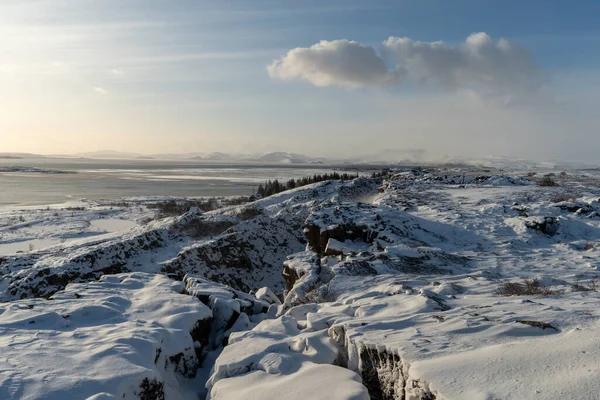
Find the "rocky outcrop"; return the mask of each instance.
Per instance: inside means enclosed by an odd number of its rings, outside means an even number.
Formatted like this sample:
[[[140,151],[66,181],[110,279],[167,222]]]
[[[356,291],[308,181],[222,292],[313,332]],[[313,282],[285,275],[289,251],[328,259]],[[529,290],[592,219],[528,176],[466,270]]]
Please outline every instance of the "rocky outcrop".
[[[160,271],[176,279],[182,279],[186,274],[190,274],[228,285],[238,290],[248,292],[266,286],[275,291],[282,291],[284,282],[281,273],[281,266],[287,255],[301,251],[305,246],[305,241],[300,230],[300,224],[306,216],[295,213],[291,215],[278,215],[273,217],[261,214],[251,219],[241,222],[225,231],[225,233],[210,240],[206,240],[185,248],[174,258],[164,263]]]
[[[311,251],[307,251],[292,255],[284,263],[284,276],[286,280],[286,288],[290,289],[285,291],[284,307],[287,308],[301,304],[313,302],[318,302],[318,298],[313,298],[309,295],[329,282],[333,276],[330,270],[322,266],[319,255]]]
[[[564,211],[566,211],[591,218],[598,217],[600,214],[600,199],[595,200],[587,201],[566,201],[560,202],[555,204],[555,206]]]
[[[202,326],[197,332],[205,345],[202,350],[212,350],[227,345],[230,333],[251,328],[255,323],[261,321],[269,310],[270,306],[268,302],[258,299],[253,295],[236,290],[226,285],[215,283],[199,277],[186,276],[183,281],[186,293],[197,298],[212,310],[212,317],[209,323]]]
[[[367,387],[371,400],[405,400],[405,395],[404,387],[406,383],[405,374],[407,370],[398,354],[384,349],[379,349],[375,346],[369,346],[352,341],[347,337],[345,327],[341,325],[337,325],[329,329],[329,334],[336,345],[339,352],[336,364],[345,368],[349,368],[360,375],[363,383]]]
[[[7,290],[0,295],[0,301],[37,297],[48,297],[60,290],[64,289],[70,282],[84,282],[98,279],[103,275],[130,272],[126,266],[129,260],[145,252],[160,248],[168,240],[169,231],[165,229],[158,229],[137,233],[133,233],[124,238],[114,239],[73,249],[68,255],[56,254],[40,254],[33,256],[21,255],[4,259],[0,266],[0,275],[7,286]]]
[[[352,241],[358,241],[366,243],[372,243],[378,237],[378,231],[376,222],[373,219],[377,217],[369,212],[374,210],[373,206],[360,203],[336,204],[330,204],[326,202],[313,211],[310,216],[306,221],[303,232],[308,242],[308,247],[319,254],[324,254],[330,240],[334,240],[339,242]]]
[[[25,299],[0,304],[0,327],[11,332],[0,337],[4,355],[15,361],[2,367],[2,376],[15,384],[9,391],[2,389],[7,398],[17,398],[8,393],[29,392],[32,398],[97,398],[103,393],[112,397],[133,399],[190,398],[187,389],[179,383],[195,377],[201,362],[197,355],[206,344],[204,338],[207,324],[212,318],[211,310],[196,299],[181,293],[184,286],[161,275],[139,273],[104,275],[99,281],[68,285],[65,289],[47,299]],[[16,337],[30,337],[26,343],[20,340],[12,346],[6,344]],[[53,376],[53,384],[48,387],[46,380],[48,376]],[[23,374],[32,385],[24,384]],[[41,334],[32,335],[32,328]]]
[[[559,224],[557,218],[553,217],[539,217],[541,218],[536,218],[525,222],[525,226],[529,229],[538,231],[546,235],[551,236],[555,235],[559,228]]]

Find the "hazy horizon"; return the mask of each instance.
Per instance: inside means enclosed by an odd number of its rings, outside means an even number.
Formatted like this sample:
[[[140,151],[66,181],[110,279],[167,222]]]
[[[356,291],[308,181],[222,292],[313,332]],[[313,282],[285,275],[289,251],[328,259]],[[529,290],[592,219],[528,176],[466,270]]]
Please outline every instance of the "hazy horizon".
[[[493,5],[467,1],[340,1],[289,3],[263,0],[255,2],[184,1],[175,3],[148,0],[68,2],[57,0],[7,1],[0,3],[0,74],[2,118],[0,122],[0,152],[23,152],[50,155],[111,150],[144,154],[224,152],[237,155],[286,151],[317,157],[349,158],[392,151],[415,153],[425,160],[503,156],[536,160],[551,159],[597,161],[596,150],[600,144],[600,118],[596,110],[600,95],[600,51],[600,30],[595,17],[600,13],[600,4],[591,0],[569,4],[555,0],[508,1]]]

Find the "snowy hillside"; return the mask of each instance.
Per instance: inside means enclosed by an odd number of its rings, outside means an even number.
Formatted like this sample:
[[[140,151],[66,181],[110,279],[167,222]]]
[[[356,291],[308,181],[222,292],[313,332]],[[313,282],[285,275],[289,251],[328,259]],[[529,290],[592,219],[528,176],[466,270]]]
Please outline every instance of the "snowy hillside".
[[[241,206],[225,207],[207,213],[194,208],[182,216],[159,219],[141,200],[132,205],[102,203],[0,212],[0,317],[0,399],[30,399],[282,399],[594,399],[600,391],[600,199],[600,176],[594,171],[576,171],[548,176],[532,172],[507,176],[494,169],[460,168],[397,169],[376,178],[361,177],[349,182],[329,181],[298,188]],[[14,251],[27,235],[34,235],[36,247]],[[118,218],[132,222],[115,228]],[[112,229],[97,221],[110,220]]]

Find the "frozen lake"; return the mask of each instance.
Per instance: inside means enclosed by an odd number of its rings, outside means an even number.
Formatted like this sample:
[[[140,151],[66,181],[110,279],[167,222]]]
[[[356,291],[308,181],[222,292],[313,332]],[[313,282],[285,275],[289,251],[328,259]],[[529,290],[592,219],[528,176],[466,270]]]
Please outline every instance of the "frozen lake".
[[[92,200],[107,199],[116,199],[135,196],[169,196],[186,197],[251,195],[259,184],[269,179],[286,180],[315,174],[332,172],[334,168],[326,166],[268,165],[257,165],[206,164],[187,162],[148,160],[94,160],[72,159],[2,159],[0,163],[0,206],[15,205],[25,205],[56,204],[71,200],[88,199]],[[49,170],[69,172],[65,174],[30,172],[1,172],[14,167],[28,167]]]

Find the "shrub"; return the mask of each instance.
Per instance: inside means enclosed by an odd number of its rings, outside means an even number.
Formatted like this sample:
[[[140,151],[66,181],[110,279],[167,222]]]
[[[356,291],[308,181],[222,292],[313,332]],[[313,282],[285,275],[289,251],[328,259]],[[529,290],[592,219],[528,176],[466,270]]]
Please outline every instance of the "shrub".
[[[539,185],[545,187],[553,187],[558,186],[558,185],[552,177],[553,176],[547,175],[546,175],[539,181]]]
[[[171,200],[153,203],[148,205],[149,208],[156,209],[160,217],[169,217],[182,215],[188,211],[193,207],[196,207],[204,211],[209,211],[231,205],[240,205],[250,202],[249,197],[242,196],[230,198],[218,197],[203,199],[193,199]]]
[[[563,294],[563,290],[556,290],[544,286],[536,279],[524,279],[522,283],[516,282],[506,282],[497,289],[496,293],[505,296],[526,296],[535,295],[550,296]]]
[[[200,219],[193,219],[188,223],[180,228],[181,230],[191,237],[196,238],[210,237],[219,235],[235,224],[231,222],[227,221],[211,221]]]
[[[560,194],[555,195],[557,196],[552,197],[550,201],[553,203],[570,202],[577,200],[573,197],[573,196],[566,193],[562,193]]]
[[[572,284],[573,291],[584,292],[596,292],[600,291],[600,280],[594,278],[586,284],[581,284],[579,280],[576,281],[576,283]]]
[[[300,301],[302,304],[306,304],[313,303],[318,304],[328,302],[332,302],[336,301],[338,296],[334,289],[327,285],[323,285],[305,294]]]

